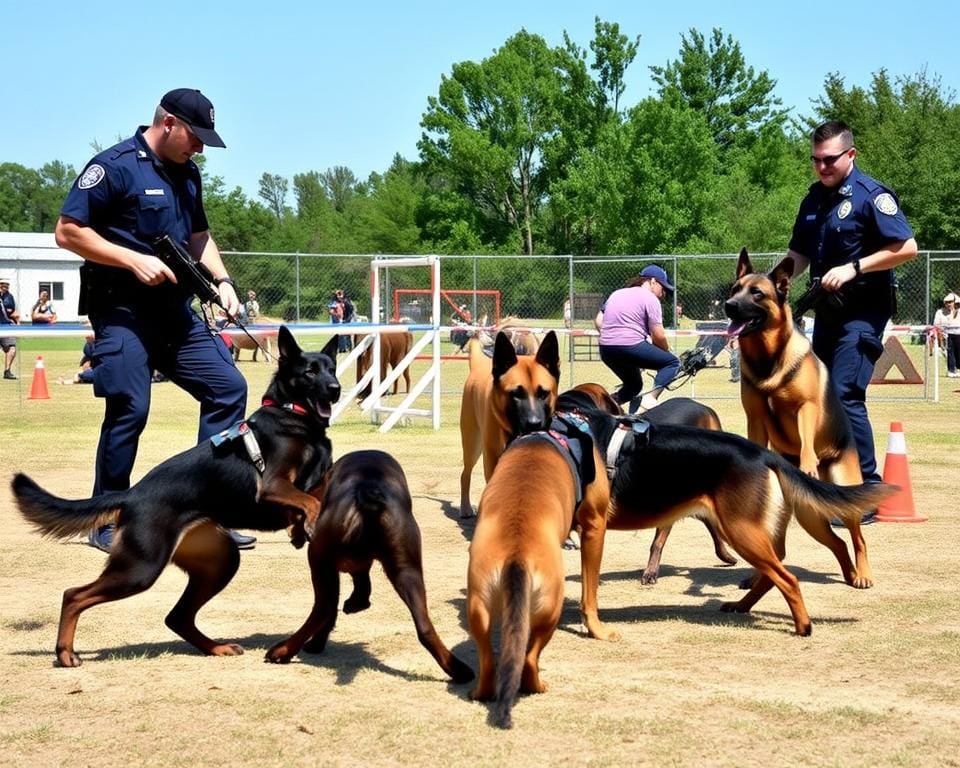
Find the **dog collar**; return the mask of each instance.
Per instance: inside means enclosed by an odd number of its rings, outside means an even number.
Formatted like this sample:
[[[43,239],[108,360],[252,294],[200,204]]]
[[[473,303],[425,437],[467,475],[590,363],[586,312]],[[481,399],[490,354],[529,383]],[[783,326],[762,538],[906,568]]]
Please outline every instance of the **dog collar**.
[[[303,406],[297,403],[292,402],[288,403],[280,403],[270,398],[264,397],[261,402],[262,406],[273,407],[277,407],[304,416],[309,415],[309,411]]]

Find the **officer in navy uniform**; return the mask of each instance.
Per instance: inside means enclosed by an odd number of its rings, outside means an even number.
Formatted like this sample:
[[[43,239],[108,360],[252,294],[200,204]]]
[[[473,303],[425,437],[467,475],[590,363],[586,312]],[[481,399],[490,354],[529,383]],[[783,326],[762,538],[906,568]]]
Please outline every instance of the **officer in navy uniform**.
[[[839,301],[822,301],[817,304],[812,344],[814,352],[827,365],[833,385],[850,420],[858,450],[864,482],[879,482],[873,434],[865,403],[866,391],[882,349],[882,335],[895,310],[894,267],[917,256],[917,244],[894,191],[858,170],[854,162],[857,153],[851,128],[839,120],[820,125],[813,133],[811,161],[819,178],[810,188],[799,208],[787,254],[795,259],[795,276],[809,265],[811,277],[820,277],[823,288],[835,294]],[[873,517],[867,516],[863,522],[871,522]]]
[[[200,171],[191,158],[206,146],[226,147],[214,128],[214,105],[199,90],[183,88],[164,94],[150,126],[141,126],[134,136],[98,154],[88,164],[66,197],[55,231],[58,245],[82,256],[80,313],[88,315],[95,332],[94,393],[106,401],[96,460],[95,494],[128,488],[140,437],[148,419],[152,372],[156,369],[200,401],[199,441],[211,437],[245,417],[247,386],[224,343],[190,307],[193,296],[176,284],[174,272],[153,253],[153,241],[168,234],[211,271],[227,313],[235,315],[241,305],[209,229],[203,206]],[[108,551],[113,527],[105,526],[90,533],[90,544]],[[230,532],[235,544],[250,549],[257,539]]]

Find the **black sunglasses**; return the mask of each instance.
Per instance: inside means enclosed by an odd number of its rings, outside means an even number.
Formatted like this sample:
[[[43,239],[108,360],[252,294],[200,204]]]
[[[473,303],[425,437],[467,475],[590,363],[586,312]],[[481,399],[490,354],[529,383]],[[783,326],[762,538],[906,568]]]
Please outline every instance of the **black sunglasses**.
[[[811,155],[810,158],[811,162],[815,165],[821,163],[827,167],[833,166],[839,159],[848,153],[853,147],[849,147],[840,153],[833,155],[819,156]]]

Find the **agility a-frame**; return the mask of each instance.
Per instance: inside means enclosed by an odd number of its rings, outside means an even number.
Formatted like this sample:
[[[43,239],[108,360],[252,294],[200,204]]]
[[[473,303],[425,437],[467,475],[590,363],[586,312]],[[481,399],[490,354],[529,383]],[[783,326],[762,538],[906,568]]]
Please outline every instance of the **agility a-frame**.
[[[436,256],[378,259],[371,261],[371,323],[360,330],[365,336],[338,365],[338,376],[342,383],[364,351],[372,346],[372,364],[352,388],[345,388],[332,414],[333,422],[347,408],[352,406],[358,394],[370,386],[369,394],[359,403],[362,411],[370,414],[372,423],[380,423],[379,432],[386,433],[402,418],[415,417],[429,417],[435,430],[440,428],[440,397],[441,393],[440,364],[441,343],[440,260]],[[428,323],[414,324],[387,324],[384,320],[382,309],[382,292],[386,271],[400,268],[426,268],[429,272],[431,310]],[[414,342],[404,358],[383,378],[380,373],[383,334],[405,332],[415,333]],[[411,378],[410,390],[397,406],[389,406],[384,403],[384,395],[412,364],[415,359],[429,346],[430,365],[418,381]],[[430,409],[416,409],[411,406],[430,385],[431,389]]]

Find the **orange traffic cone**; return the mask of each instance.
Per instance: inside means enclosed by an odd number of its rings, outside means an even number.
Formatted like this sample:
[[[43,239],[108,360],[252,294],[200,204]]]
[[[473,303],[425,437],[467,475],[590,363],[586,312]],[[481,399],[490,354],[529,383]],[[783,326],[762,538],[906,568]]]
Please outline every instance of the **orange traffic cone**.
[[[900,486],[900,490],[879,505],[876,518],[877,522],[924,522],[928,518],[917,515],[914,502],[907,458],[905,438],[901,422],[892,422],[890,429],[887,451],[884,465],[883,482]]]
[[[30,392],[27,399],[50,399],[50,396],[47,384],[44,364],[42,356],[38,356],[35,366]]]

